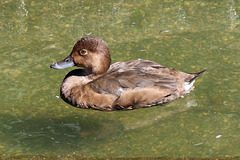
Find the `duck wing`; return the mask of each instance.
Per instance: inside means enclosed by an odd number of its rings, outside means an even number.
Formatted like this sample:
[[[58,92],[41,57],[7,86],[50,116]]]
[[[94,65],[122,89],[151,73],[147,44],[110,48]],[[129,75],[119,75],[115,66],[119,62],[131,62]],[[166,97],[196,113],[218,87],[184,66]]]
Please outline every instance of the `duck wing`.
[[[171,68],[165,67],[155,62],[150,61],[146,60],[134,60],[136,61],[122,62],[118,62],[112,65],[106,75],[96,79],[87,84],[92,90],[100,94],[114,95],[116,99],[114,101],[111,106],[113,110],[124,109],[131,109],[145,107],[169,102],[178,98],[182,97],[186,94],[193,90],[193,86],[195,79],[205,73],[204,71],[197,73],[185,73]]]
[[[169,92],[173,92],[176,88],[176,84],[180,82],[178,82],[177,78],[175,78],[173,74],[168,74],[171,69],[170,69],[159,64],[158,63],[146,60],[134,60],[136,61],[122,62],[118,62],[113,64],[105,76],[99,77],[101,78],[96,79],[88,84],[94,91],[100,94],[112,94],[118,96],[120,96],[123,91],[136,89],[157,86],[159,86],[159,89],[169,90]]]

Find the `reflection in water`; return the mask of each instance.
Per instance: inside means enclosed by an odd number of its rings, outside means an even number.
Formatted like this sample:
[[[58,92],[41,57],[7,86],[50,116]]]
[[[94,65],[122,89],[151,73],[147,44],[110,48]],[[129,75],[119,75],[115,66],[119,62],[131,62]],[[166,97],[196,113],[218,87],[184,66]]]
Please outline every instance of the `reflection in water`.
[[[69,117],[64,117],[61,119],[52,118],[48,119],[41,119],[37,120],[32,118],[23,120],[24,119],[19,119],[13,118],[13,121],[9,123],[11,125],[4,125],[4,130],[3,134],[6,134],[12,138],[3,140],[2,139],[3,144],[6,143],[10,146],[7,149],[3,148],[4,152],[10,154],[8,153],[43,154],[60,154],[68,154],[70,148],[71,153],[75,150],[80,150],[84,148],[84,146],[90,146],[94,147],[98,143],[103,140],[106,142],[110,140],[112,136],[116,134],[118,127],[114,121],[108,122],[105,120],[97,123],[97,119],[80,118],[76,117],[71,118]],[[68,118],[70,123],[66,122]]]
[[[185,23],[185,21],[187,14],[186,16],[186,12],[181,4],[180,6],[179,4],[178,14],[177,12],[177,17],[179,22],[177,23],[183,23],[181,24]]]
[[[153,124],[154,123],[158,123],[164,118],[172,117],[173,116],[182,112],[184,112],[188,110],[192,109],[192,107],[197,106],[197,103],[195,101],[193,96],[191,95],[184,97],[188,100],[186,100],[186,104],[181,104],[181,105],[176,107],[176,106],[171,110],[170,111],[168,110],[164,111],[164,110],[159,113],[160,112],[155,112],[151,113],[151,115],[142,119],[140,118],[136,121],[130,121],[132,120],[126,121],[124,121],[123,124],[125,130],[141,128],[139,127],[145,127]]]
[[[229,8],[229,12],[228,10],[230,17],[230,22],[231,20],[230,25],[230,29],[233,30],[236,26],[240,24],[239,19],[240,18],[238,14],[237,13],[236,9],[235,2],[236,1],[232,0]]]
[[[17,10],[17,14],[21,17],[28,16],[28,11],[25,7],[25,3],[24,0],[21,0],[20,4],[21,3],[19,7],[17,8],[20,10]]]
[[[26,21],[28,17],[28,11],[25,7],[25,3],[24,0],[21,0],[18,8],[17,7],[16,12],[18,16],[17,20],[19,31],[18,29],[19,34],[23,34],[27,32],[28,28],[28,22]]]
[[[56,118],[40,117],[30,117],[23,119],[16,116],[9,119],[7,123],[3,125],[4,131],[0,134],[7,134],[10,139],[2,140],[3,144],[7,143],[10,148],[4,148],[4,153],[46,154],[69,154],[69,152],[82,153],[88,152],[95,148],[98,145],[103,146],[114,141],[118,142],[118,138],[122,136],[123,133],[128,136],[129,132],[136,130],[148,128],[155,124],[162,123],[162,121],[167,118],[173,117],[180,113],[188,110],[197,104],[193,101],[193,96],[187,96],[187,104],[181,104],[181,106],[170,105],[166,111],[163,106],[153,107],[156,111],[152,113],[151,109],[144,109],[143,113],[137,114],[125,111],[116,113],[122,115],[126,113],[131,114],[124,119],[115,119],[117,120],[107,118],[107,116],[103,118],[99,117],[94,117],[98,111],[94,111],[95,114],[82,117],[74,115],[71,117],[64,116],[60,118]],[[105,113],[109,115],[113,113]],[[135,115],[135,117],[129,116],[131,115]],[[157,111],[159,107],[160,111]]]

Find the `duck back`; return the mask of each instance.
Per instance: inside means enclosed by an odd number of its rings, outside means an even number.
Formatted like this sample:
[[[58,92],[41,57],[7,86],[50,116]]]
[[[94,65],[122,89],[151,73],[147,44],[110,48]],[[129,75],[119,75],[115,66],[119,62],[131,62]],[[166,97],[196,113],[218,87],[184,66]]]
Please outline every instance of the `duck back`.
[[[135,61],[123,62],[119,62],[112,64],[106,75],[103,76],[94,80],[87,85],[96,93],[101,94],[114,95],[116,98],[111,106],[112,106],[112,110],[125,109],[132,109],[137,108],[148,107],[154,105],[165,103],[176,99],[182,97],[193,89],[193,80],[195,80],[201,74],[195,73],[191,74],[182,72],[174,69],[165,67],[155,62],[150,61],[146,60],[133,60]],[[190,86],[188,88],[185,86]],[[205,73],[205,70],[202,74]]]

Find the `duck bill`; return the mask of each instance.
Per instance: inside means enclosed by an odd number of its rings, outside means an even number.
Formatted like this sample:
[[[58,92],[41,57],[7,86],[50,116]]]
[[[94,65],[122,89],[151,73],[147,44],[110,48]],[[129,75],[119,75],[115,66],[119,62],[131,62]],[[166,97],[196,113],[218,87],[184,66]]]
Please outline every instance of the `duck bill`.
[[[69,55],[69,56],[64,59],[64,60],[57,62],[51,64],[50,67],[50,68],[59,69],[65,69],[66,68],[75,66],[74,60],[73,59],[71,55]]]

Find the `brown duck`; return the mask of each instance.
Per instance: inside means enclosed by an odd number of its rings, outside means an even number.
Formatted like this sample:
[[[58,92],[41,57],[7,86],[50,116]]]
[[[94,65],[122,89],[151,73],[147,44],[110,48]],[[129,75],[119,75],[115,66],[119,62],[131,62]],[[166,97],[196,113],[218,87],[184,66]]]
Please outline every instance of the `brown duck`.
[[[192,91],[194,87],[193,85],[195,81],[199,76],[203,75],[206,71],[202,71],[198,73],[185,73],[171,68],[165,67],[155,62],[140,59],[126,62],[117,62],[111,65],[110,51],[107,45],[102,39],[95,37],[84,37],[75,44],[70,55],[62,61],[54,63],[52,63],[50,67],[56,69],[64,69],[64,68],[76,66],[84,68],[71,71],[65,78],[61,87],[61,96],[63,100],[77,107],[84,108],[88,108],[107,111],[122,110],[127,110],[148,107],[169,102],[182,97]]]

